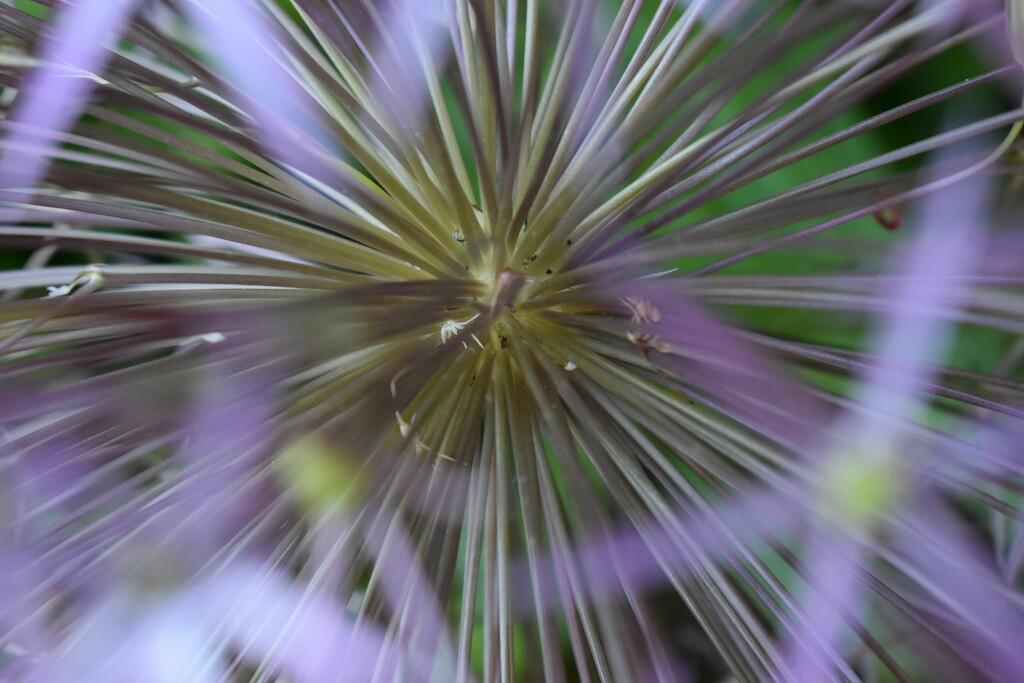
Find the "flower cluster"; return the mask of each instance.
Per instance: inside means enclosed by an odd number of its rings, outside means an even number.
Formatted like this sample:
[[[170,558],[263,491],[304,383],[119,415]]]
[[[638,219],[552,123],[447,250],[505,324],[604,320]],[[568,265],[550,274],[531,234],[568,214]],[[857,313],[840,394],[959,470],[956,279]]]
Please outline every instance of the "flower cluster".
[[[0,3],[0,675],[10,681],[674,681],[1017,680],[1023,670],[1023,476],[1024,238],[1015,222],[1020,159],[1020,2],[843,2],[727,0],[212,0],[19,0]]]

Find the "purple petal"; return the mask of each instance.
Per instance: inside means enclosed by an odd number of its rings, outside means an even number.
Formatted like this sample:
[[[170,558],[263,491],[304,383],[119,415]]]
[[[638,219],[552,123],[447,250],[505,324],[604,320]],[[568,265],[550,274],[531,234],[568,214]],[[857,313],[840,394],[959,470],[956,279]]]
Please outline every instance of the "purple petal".
[[[447,53],[449,34],[444,3],[439,0],[397,0],[389,5],[383,24],[387,29],[386,35],[379,36],[380,42],[373,51],[377,66],[376,76],[370,88],[371,97],[386,108],[395,107],[395,112],[411,125],[420,119],[427,101],[427,84],[421,73],[421,54],[426,54],[440,70],[444,66],[436,62]]]
[[[623,295],[646,299],[660,311],[661,321],[643,327],[642,331],[654,333],[670,346],[668,354],[650,350],[649,356],[655,365],[667,368],[700,390],[702,399],[723,412],[799,452],[805,452],[820,439],[819,430],[830,423],[830,411],[796,380],[782,373],[737,332],[705,311],[677,287],[671,287],[663,280],[635,280],[622,287]]]
[[[947,312],[962,307],[968,298],[967,285],[983,248],[983,238],[977,226],[985,224],[986,188],[981,181],[967,181],[929,196],[918,220],[917,233],[909,247],[899,258],[894,269],[902,275],[903,284],[894,294],[893,305],[883,321],[874,346],[881,359],[864,377],[865,386],[859,398],[864,404],[895,420],[910,418],[917,407],[915,385],[927,379],[928,366],[941,360],[948,350],[953,331]]]
[[[381,633],[367,626],[359,626],[332,599],[328,590],[311,588],[303,590],[290,578],[248,567],[242,567],[219,574],[203,592],[208,600],[205,609],[210,616],[222,616],[224,635],[239,648],[247,661],[281,672],[297,683],[336,683],[340,681],[370,681],[380,667],[387,672],[394,656]],[[385,672],[383,680],[392,680]]]
[[[100,73],[111,54],[107,46],[114,41],[131,15],[137,0],[83,0],[77,3],[62,5],[68,9],[58,16],[52,37],[45,43],[40,56],[42,66],[33,71],[21,86],[18,102],[11,120],[28,125],[18,127],[8,134],[3,143],[5,152],[0,162],[0,188],[31,191],[45,173],[50,149],[54,146],[57,135],[68,130],[76,119],[95,85],[92,75]]]
[[[805,592],[805,606],[802,614],[796,615],[795,624],[787,632],[783,649],[789,675],[793,680],[808,683],[819,680],[834,680],[837,672],[847,679],[856,680],[856,676],[849,667],[842,655],[841,639],[846,632],[844,614],[857,614],[861,590],[853,569],[864,553],[864,549],[851,538],[835,530],[834,532],[820,531],[814,537],[807,552],[809,558],[808,585]]]
[[[1007,595],[1016,590],[1000,577],[986,558],[986,554],[964,526],[954,518],[934,496],[922,496],[917,509],[895,541],[909,556],[916,574],[915,578],[936,605],[927,612],[936,612],[936,627],[948,633],[953,642],[961,643],[987,671],[1001,681],[1018,681],[1024,668],[1024,652],[1019,639],[1024,630],[1024,614],[1018,601],[1007,600]]]
[[[454,649],[449,639],[443,612],[420,565],[416,553],[395,514],[378,515],[379,523],[367,531],[367,551],[374,555],[374,575],[396,618],[408,619],[411,624],[408,629],[413,634],[408,643],[409,649],[423,654],[419,666],[431,671],[438,657],[443,662],[454,661]]]
[[[701,570],[700,563],[707,559],[727,567],[738,561],[736,542],[749,546],[775,542],[774,536],[788,534],[805,512],[797,498],[773,490],[748,492],[741,502],[726,504],[686,518],[681,517],[672,525],[652,523],[644,528],[627,527],[612,531],[601,538],[564,551],[555,550],[547,557],[537,559],[537,566],[549,569],[555,577],[562,576],[567,565],[586,568],[587,596],[596,600],[621,596],[624,588],[640,593],[664,587],[670,578],[684,578],[693,572]],[[512,582],[524,596],[532,593],[531,566],[525,559],[515,563],[511,571]],[[549,593],[539,596],[539,603],[556,612],[562,607],[553,582],[542,582],[550,589]],[[534,610],[535,601],[523,598],[520,602],[524,609]],[[691,547],[701,549],[700,557],[689,551]],[[721,533],[721,528],[729,529],[732,539]]]
[[[318,107],[282,66],[287,60],[286,55],[278,48],[279,38],[267,19],[256,10],[252,3],[241,0],[220,0],[214,3],[200,3],[192,0],[184,6],[204,36],[204,44],[227,74],[226,82],[244,101],[244,110],[255,117],[261,141],[276,158],[308,175],[321,179],[331,178],[334,173],[323,159],[338,156],[318,115]]]

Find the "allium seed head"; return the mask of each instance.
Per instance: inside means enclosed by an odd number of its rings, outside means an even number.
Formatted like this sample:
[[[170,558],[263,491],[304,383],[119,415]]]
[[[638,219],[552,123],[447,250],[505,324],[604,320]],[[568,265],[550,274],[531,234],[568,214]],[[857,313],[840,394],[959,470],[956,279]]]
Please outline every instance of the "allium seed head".
[[[215,0],[0,2],[0,679],[15,681],[671,681],[1014,680],[1024,668],[1018,634],[1024,633],[1022,480],[1024,291],[1019,249],[1019,66],[993,63],[989,47],[1007,36],[1020,62],[1021,2],[842,2],[726,0]]]

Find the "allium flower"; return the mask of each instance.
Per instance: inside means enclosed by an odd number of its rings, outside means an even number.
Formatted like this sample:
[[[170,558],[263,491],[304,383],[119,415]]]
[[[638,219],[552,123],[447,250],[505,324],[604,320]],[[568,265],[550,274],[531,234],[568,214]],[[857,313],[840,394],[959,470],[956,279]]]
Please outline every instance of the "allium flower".
[[[0,675],[13,681],[686,680],[1013,680],[1024,668],[1019,645],[1024,631],[1021,368],[1024,315],[1017,191],[1019,102],[1019,2],[832,2],[520,0],[169,0],[0,3],[2,130],[0,165],[0,491]]]

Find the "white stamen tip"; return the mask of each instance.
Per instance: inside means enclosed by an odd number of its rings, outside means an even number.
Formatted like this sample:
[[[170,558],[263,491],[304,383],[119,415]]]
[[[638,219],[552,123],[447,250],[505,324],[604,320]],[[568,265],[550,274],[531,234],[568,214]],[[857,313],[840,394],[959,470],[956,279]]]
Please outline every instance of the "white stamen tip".
[[[216,344],[225,341],[226,336],[219,332],[211,332],[187,338],[187,339],[182,342],[181,346],[203,343]]]
[[[55,298],[69,295],[75,290],[79,288],[88,287],[90,291],[94,290],[103,284],[105,279],[102,269],[105,264],[91,264],[73,278],[71,282],[65,285],[53,286],[47,286],[47,294],[45,298]]]
[[[475,315],[464,322],[457,322],[453,320],[448,320],[443,323],[440,330],[441,343],[446,344],[448,340],[457,335],[466,325],[474,320],[478,316]],[[476,341],[479,345],[479,340]]]

